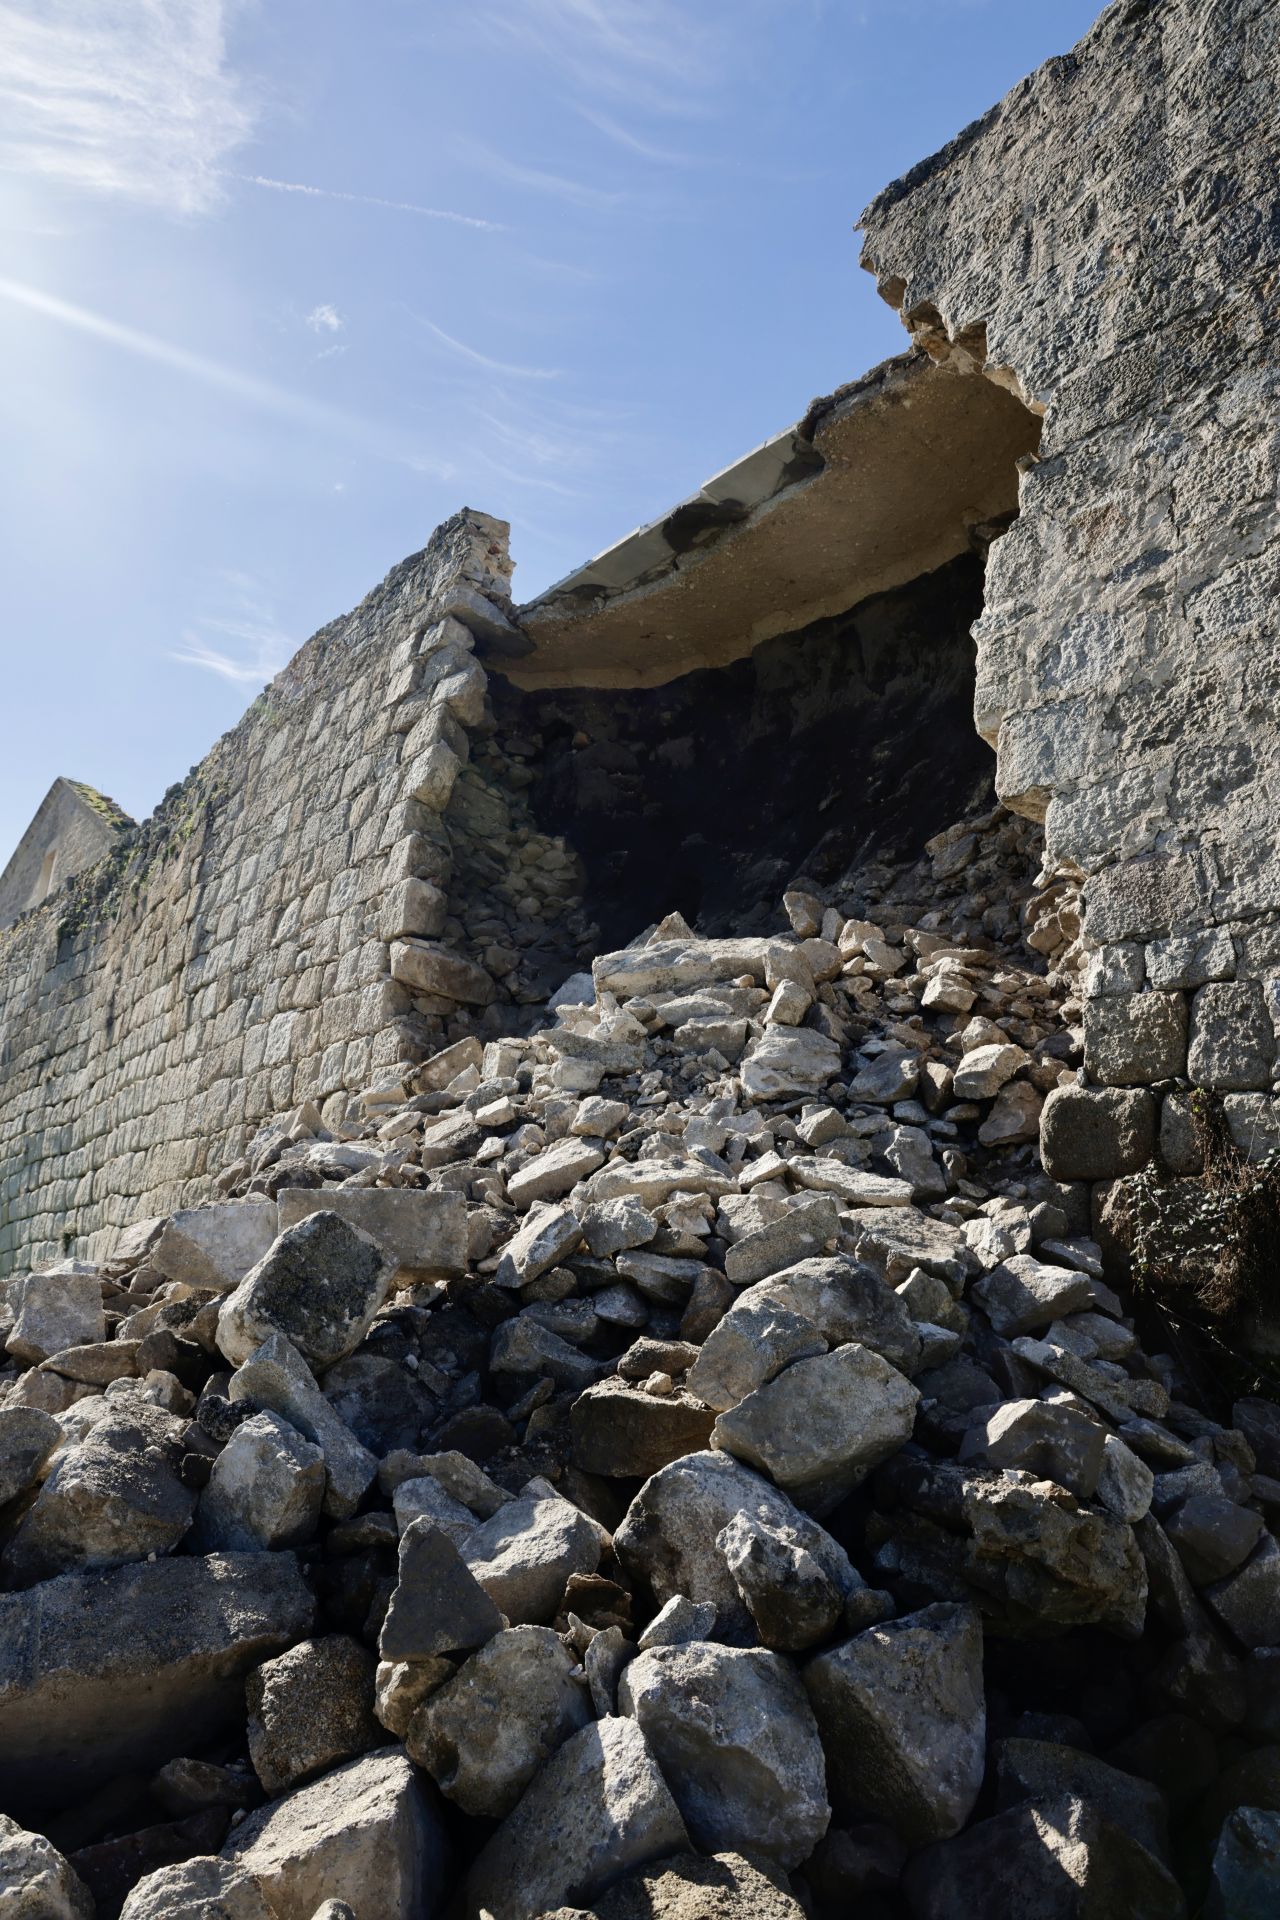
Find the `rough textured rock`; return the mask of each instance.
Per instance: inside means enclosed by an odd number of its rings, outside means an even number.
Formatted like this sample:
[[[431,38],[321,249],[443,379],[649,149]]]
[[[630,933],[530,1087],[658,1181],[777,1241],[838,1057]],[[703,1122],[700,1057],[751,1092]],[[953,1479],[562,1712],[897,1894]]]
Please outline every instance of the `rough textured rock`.
[[[356,1759],[250,1816],[236,1828],[223,1854],[256,1878],[276,1920],[311,1920],[326,1899],[341,1899],[364,1920],[424,1920],[440,1911],[449,1883],[450,1857],[439,1814],[405,1754],[393,1747]]]
[[[785,1876],[771,1863],[724,1851],[707,1858],[684,1854],[629,1875],[594,1903],[589,1913],[579,1908],[561,1908],[546,1920],[801,1920],[802,1909],[784,1885]]]
[[[587,1901],[630,1868],[659,1859],[688,1845],[682,1817],[639,1727],[632,1719],[607,1717],[583,1729],[560,1748],[476,1860],[467,1882],[466,1914],[472,1920],[487,1912],[495,1920],[532,1920],[572,1898]]]
[[[482,1645],[504,1625],[504,1616],[479,1584],[452,1541],[427,1517],[411,1521],[399,1543],[399,1575],[381,1631],[378,1648],[382,1661],[420,1661]]]
[[[254,1670],[246,1684],[249,1749],[255,1772],[268,1795],[274,1796],[382,1744],[383,1733],[373,1714],[375,1662],[371,1653],[348,1636],[332,1635],[302,1642]]]
[[[0,1814],[0,1911],[7,1920],[93,1920],[95,1909],[93,1899],[68,1862],[43,1835],[26,1831],[15,1821]]]
[[[231,1402],[278,1414],[323,1453],[325,1470],[324,1510],[334,1518],[344,1518],[353,1513],[376,1475],[377,1460],[359,1441],[321,1393],[305,1361],[284,1335],[277,1333],[264,1342],[232,1376],[227,1392]]]
[[[96,1270],[76,1270],[74,1266],[30,1275],[18,1283],[14,1303],[14,1319],[6,1340],[8,1352],[22,1361],[39,1362],[64,1349],[104,1339],[105,1323],[100,1282]]]
[[[251,1203],[225,1202],[180,1211],[170,1216],[148,1254],[149,1263],[166,1278],[192,1286],[224,1292],[236,1287],[269,1251],[279,1232],[276,1211],[270,1200],[265,1198]]]
[[[0,1411],[0,1507],[16,1498],[35,1484],[43,1467],[63,1437],[62,1427],[51,1415],[36,1408],[15,1407]]]
[[[263,1412],[241,1422],[214,1462],[208,1483],[200,1497],[196,1532],[205,1551],[250,1551],[301,1547],[312,1537],[318,1523],[325,1490],[325,1455],[276,1414]]]
[[[507,1504],[474,1531],[462,1552],[465,1563],[481,1588],[511,1623],[541,1624],[556,1615],[571,1575],[593,1573],[600,1560],[601,1544],[597,1529],[577,1508],[550,1490],[533,1492]]]
[[[620,1380],[607,1380],[588,1387],[575,1402],[571,1418],[575,1464],[584,1471],[607,1476],[647,1477],[672,1461],[708,1445],[715,1419],[713,1411],[691,1393],[673,1392],[660,1398]]]
[[[410,1757],[430,1774],[446,1795],[467,1813],[499,1819],[510,1813],[539,1771],[564,1742],[593,1718],[588,1692],[559,1636],[546,1627],[520,1626],[499,1633],[417,1708],[408,1729],[406,1744]]]
[[[846,1595],[810,1551],[741,1511],[716,1537],[716,1544],[765,1646],[781,1652],[798,1652],[826,1639],[844,1614]]]
[[[1203,1910],[1206,1920],[1267,1920],[1275,1911],[1280,1892],[1280,1813],[1253,1808],[1239,1808],[1228,1815],[1223,1825],[1213,1859],[1212,1884]]]
[[[394,1268],[373,1239],[334,1214],[321,1211],[285,1231],[227,1299],[219,1314],[217,1339],[220,1350],[233,1365],[245,1363],[272,1334],[283,1334],[311,1368],[321,1371],[352,1351],[362,1338],[386,1294]]]
[[[243,1677],[251,1668],[307,1633],[315,1604],[290,1553],[172,1558],[104,1573],[66,1574],[24,1593],[0,1595],[0,1792],[19,1812],[97,1785],[120,1771],[154,1765],[214,1735],[241,1716]]]
[[[700,1642],[652,1649],[639,1655],[622,1673],[618,1691],[620,1710],[636,1719],[666,1779],[693,1840],[706,1852],[750,1848],[793,1868],[808,1857],[830,1821],[822,1752],[812,1711],[793,1669],[775,1653]]]
[[[121,1910],[121,1920],[275,1920],[256,1877],[232,1861],[204,1855],[146,1874],[134,1887]]]
[[[334,1212],[349,1225],[369,1236],[396,1270],[408,1276],[445,1276],[463,1273],[466,1265],[466,1211],[460,1194],[389,1189],[329,1190],[320,1192],[295,1187],[282,1190],[278,1202],[279,1231],[285,1232],[318,1211]]]
[[[982,1672],[982,1629],[976,1612],[964,1607],[937,1605],[869,1629],[812,1660],[804,1671],[804,1685],[814,1709],[830,1769],[833,1791],[845,1810],[886,1821],[912,1848],[952,1836],[964,1825],[976,1801],[984,1773],[986,1716]]]

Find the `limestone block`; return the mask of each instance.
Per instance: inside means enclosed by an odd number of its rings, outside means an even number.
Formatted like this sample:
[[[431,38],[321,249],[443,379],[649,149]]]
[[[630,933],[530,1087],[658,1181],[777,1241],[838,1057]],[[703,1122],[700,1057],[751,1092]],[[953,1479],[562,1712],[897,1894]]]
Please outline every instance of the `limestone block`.
[[[486,1006],[493,1000],[496,991],[492,979],[481,967],[437,943],[405,939],[391,943],[390,962],[392,977],[414,991],[442,997],[467,1004]]]
[[[1155,1104],[1149,1091],[1090,1088],[1067,1085],[1052,1090],[1046,1098],[1041,1116],[1041,1153],[1045,1170],[1054,1180],[1109,1179],[1141,1170],[1152,1156],[1155,1143]]]
[[[1276,1046],[1275,1033],[1259,981],[1216,981],[1199,988],[1192,1001],[1187,1071],[1194,1084],[1221,1090],[1244,1091],[1269,1087]]]
[[[466,1207],[461,1193],[418,1191],[410,1189],[313,1189],[286,1187],[278,1196],[278,1230],[283,1233],[316,1212],[331,1212],[373,1239],[396,1268],[407,1273],[444,1277],[463,1273],[466,1265]]]
[[[277,1233],[272,1204],[265,1198],[225,1202],[178,1212],[167,1221],[148,1257],[150,1265],[167,1278],[197,1287],[226,1291],[237,1285],[269,1249]]]
[[[1177,993],[1152,992],[1086,1001],[1085,1010],[1085,1065],[1091,1077],[1105,1086],[1144,1086],[1183,1074],[1187,1064],[1187,1011],[1184,997]]]

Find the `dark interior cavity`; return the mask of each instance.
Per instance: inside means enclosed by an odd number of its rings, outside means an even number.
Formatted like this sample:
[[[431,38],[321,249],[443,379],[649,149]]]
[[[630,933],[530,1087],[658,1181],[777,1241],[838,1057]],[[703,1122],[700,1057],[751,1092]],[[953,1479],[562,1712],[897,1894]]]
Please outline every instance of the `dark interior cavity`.
[[[585,911],[599,926],[602,947],[621,945],[674,908],[706,935],[772,923],[784,888],[799,876],[835,886],[869,859],[914,859],[923,841],[992,796],[994,758],[973,727],[974,645],[969,631],[982,606],[984,560],[971,552],[895,590],[768,642],[726,667],[696,671],[652,689],[631,692],[569,688],[523,693],[495,677],[492,690],[499,737],[540,744],[528,757],[533,779],[527,798],[542,831],[565,835],[585,864]]]

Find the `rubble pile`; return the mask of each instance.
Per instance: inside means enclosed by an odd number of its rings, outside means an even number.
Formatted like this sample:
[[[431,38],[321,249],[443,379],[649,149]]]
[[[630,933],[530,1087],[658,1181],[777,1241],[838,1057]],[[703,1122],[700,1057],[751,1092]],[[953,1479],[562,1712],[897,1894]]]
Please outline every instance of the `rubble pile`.
[[[1002,1920],[1274,1913],[1280,1882],[1280,1408],[1253,1398],[1216,1424],[1168,1354],[1145,1349],[1092,1229],[1089,1186],[1048,1179],[1036,1154],[1042,1103],[1080,1067],[1078,914],[1069,882],[1033,880],[1036,830],[999,810],[938,837],[917,869],[864,875],[839,899],[794,887],[782,932],[702,939],[675,915],[559,988],[535,1032],[456,1044],[368,1088],[339,1127],[305,1106],[259,1134],[206,1205],[132,1226],[100,1269],[71,1261],[6,1283],[0,1314],[0,1908],[27,1916],[141,1920],[657,1920]]]

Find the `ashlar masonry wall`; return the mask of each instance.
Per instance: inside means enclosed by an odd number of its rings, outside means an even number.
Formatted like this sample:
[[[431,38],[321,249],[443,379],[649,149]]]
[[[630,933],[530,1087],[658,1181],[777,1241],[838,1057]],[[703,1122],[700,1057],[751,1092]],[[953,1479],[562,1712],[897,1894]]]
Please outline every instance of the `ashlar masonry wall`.
[[[882,193],[863,216],[866,264],[927,350],[1012,385],[1045,416],[1039,458],[1022,479],[1020,517],[991,553],[978,640],[977,724],[998,751],[998,791],[1013,808],[1045,820],[1048,858],[1084,876],[1091,964],[1086,1019],[1086,1070],[1104,1088],[1207,1085],[1258,1111],[1277,1077],[1274,1017],[1280,1004],[1280,754],[1277,622],[1280,590],[1280,9],[1266,0],[1117,0],[1071,54],[1049,62],[943,150]],[[1123,1172],[1151,1138],[1139,1104],[1109,1163],[1061,1171]],[[1280,1141],[1271,1107],[1267,1145]]]
[[[475,657],[476,643],[498,652],[510,639],[506,526],[468,511],[440,527],[424,551],[401,564],[353,613],[318,632],[211,754],[119,851],[0,936],[0,1273],[70,1252],[93,1258],[122,1223],[200,1196],[260,1121],[310,1099],[332,1112],[373,1078],[443,1038],[502,992],[485,970],[442,944],[453,851],[443,815],[485,709],[487,677]]]

